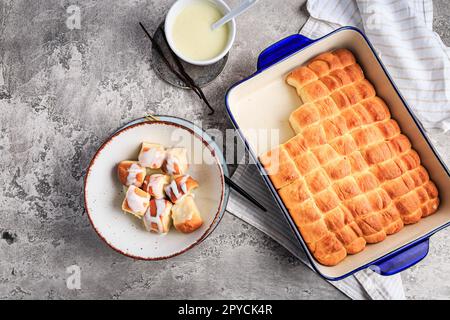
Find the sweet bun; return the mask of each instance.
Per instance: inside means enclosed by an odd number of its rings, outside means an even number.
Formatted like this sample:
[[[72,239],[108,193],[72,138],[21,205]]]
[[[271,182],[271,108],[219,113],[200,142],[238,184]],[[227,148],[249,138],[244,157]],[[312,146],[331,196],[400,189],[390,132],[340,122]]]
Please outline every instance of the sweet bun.
[[[198,182],[187,174],[189,167],[188,157],[186,148],[170,148],[166,150],[164,146],[158,144],[143,142],[139,154],[138,161],[122,161],[117,168],[118,177],[121,183],[127,187],[125,198],[122,203],[122,210],[142,220],[143,225],[147,231],[158,234],[167,234],[170,230],[172,222],[177,230],[183,233],[189,233],[193,232],[202,226],[203,222],[201,215],[194,201],[193,190],[199,187]]]
[[[146,169],[141,166],[138,162],[134,161],[121,161],[117,167],[117,172],[119,180],[123,185],[128,186],[134,185],[139,188],[142,186],[146,173]]]
[[[164,147],[158,144],[143,142],[139,155],[138,159],[140,164],[144,167],[152,169],[160,169],[165,159],[166,155]]]
[[[189,166],[187,156],[187,150],[184,148],[173,148],[171,149],[167,149],[166,153],[166,157],[161,168],[164,173],[175,176],[182,175],[187,172]]]
[[[174,203],[178,201],[184,196],[191,193],[191,191],[198,187],[198,182],[188,175],[184,175],[176,178],[172,180],[172,182],[165,187],[165,192],[169,199]]]
[[[193,195],[187,195],[175,204],[172,209],[172,216],[174,225],[177,230],[183,233],[191,233],[193,232],[202,226],[203,222],[202,218],[198,209],[195,203]]]
[[[143,218],[143,223],[147,231],[156,233],[161,234],[166,234],[170,229],[172,218],[171,220],[171,215],[172,203],[165,199],[152,199],[146,212]]]
[[[146,212],[149,206],[150,199],[150,195],[146,192],[132,185],[128,189],[124,200],[122,204],[122,210],[126,212],[130,213],[139,218],[142,218]]]
[[[373,85],[364,77],[364,73],[351,52],[344,48],[318,55],[306,65],[293,70],[287,77],[287,83],[295,88],[303,103],[290,116],[289,121],[296,135],[291,139],[260,156],[260,160],[297,226],[312,254],[323,265],[332,266],[337,264],[350,254],[356,254],[365,249],[366,244],[382,242],[388,236],[400,231],[405,225],[419,222],[423,218],[437,211],[439,203],[438,190],[421,164],[420,158],[407,137],[403,135],[397,122],[391,118],[389,108],[383,100],[377,96]]]
[[[164,188],[170,181],[170,177],[166,175],[162,174],[154,174],[152,175],[148,175],[144,180],[142,187],[142,189],[148,193],[153,197],[157,199],[163,199],[165,196]]]

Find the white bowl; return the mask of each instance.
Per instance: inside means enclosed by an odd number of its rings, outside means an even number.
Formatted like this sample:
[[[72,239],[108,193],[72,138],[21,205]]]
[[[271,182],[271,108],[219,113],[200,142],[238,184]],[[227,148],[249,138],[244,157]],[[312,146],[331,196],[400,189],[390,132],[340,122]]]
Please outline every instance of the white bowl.
[[[221,151],[209,136],[191,123],[179,118],[160,116],[158,122],[136,121],[119,130],[101,146],[90,163],[85,179],[85,205],[90,221],[98,235],[113,249],[129,257],[144,260],[157,260],[166,259],[184,253],[201,242],[215,229],[224,213],[229,194],[229,190],[224,180],[224,174],[228,176],[228,171]],[[141,141],[147,141],[161,144],[168,147],[172,146],[183,147],[187,149],[191,164],[189,174],[199,181],[200,186],[195,192],[195,199],[201,213],[204,223],[201,228],[190,234],[183,234],[177,231],[173,227],[167,235],[159,235],[147,232],[140,220],[124,213],[120,207],[125,195],[116,175],[116,167],[119,161],[137,159]],[[204,155],[199,162],[198,154]]]
[[[172,50],[178,57],[187,62],[191,64],[203,66],[208,65],[215,63],[224,57],[228,53],[232,46],[235,40],[236,32],[236,24],[233,18],[229,23],[229,38],[226,46],[222,52],[214,58],[207,60],[194,60],[189,58],[184,55],[177,49],[173,39],[172,33],[173,27],[175,20],[184,8],[188,5],[194,2],[198,2],[200,0],[177,0],[172,6],[169,10],[165,20],[165,34],[169,45]],[[224,1],[220,0],[202,0],[205,1],[209,1],[215,4],[219,10],[221,10],[224,15],[230,12],[230,8]]]

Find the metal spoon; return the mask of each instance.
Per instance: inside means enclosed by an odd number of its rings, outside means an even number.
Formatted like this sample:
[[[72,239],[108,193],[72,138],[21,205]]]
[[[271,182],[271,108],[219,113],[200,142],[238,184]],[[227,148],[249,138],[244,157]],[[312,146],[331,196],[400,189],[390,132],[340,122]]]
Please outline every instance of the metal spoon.
[[[227,14],[211,26],[212,30],[219,28],[241,14],[247,10],[257,2],[259,0],[244,0],[239,6],[233,9]]]

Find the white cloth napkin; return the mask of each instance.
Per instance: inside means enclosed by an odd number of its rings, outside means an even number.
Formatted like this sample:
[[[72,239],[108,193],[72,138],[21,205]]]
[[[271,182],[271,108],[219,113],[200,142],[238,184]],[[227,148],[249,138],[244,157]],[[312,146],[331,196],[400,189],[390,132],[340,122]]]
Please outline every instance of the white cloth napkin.
[[[404,97],[426,129],[437,128],[445,131],[450,130],[450,48],[445,46],[438,35],[432,30],[433,18],[433,5],[431,0],[341,0],[337,1],[321,0],[308,0],[307,7],[310,17],[301,30],[301,34],[313,39],[320,37],[342,26],[355,26],[364,32],[374,46],[378,54]]]
[[[240,165],[232,177],[232,179],[262,204],[268,211],[264,212],[250,203],[236,192],[232,191],[228,202],[227,211],[260,230],[282,245],[307,266],[312,268],[301,245],[298,243],[283,214],[277,206],[270,192],[264,183],[260,174],[255,165],[250,164],[248,165]],[[381,276],[370,270],[363,270],[340,281],[331,281],[330,283],[352,299],[405,299],[401,278],[399,275],[387,277]]]

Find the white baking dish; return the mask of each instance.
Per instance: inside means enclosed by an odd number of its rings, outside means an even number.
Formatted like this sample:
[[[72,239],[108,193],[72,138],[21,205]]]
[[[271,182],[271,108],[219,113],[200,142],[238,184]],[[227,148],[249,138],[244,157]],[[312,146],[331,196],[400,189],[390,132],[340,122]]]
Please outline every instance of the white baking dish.
[[[407,226],[398,233],[377,244],[368,245],[364,251],[358,254],[349,256],[336,266],[329,267],[319,264],[310,253],[298,230],[268,177],[263,175],[265,181],[299,241],[303,246],[316,271],[328,280],[339,280],[359,270],[369,267],[383,275],[395,274],[415,264],[424,258],[428,252],[429,237],[438,231],[450,225],[450,172],[438,155],[425,135],[419,123],[412,113],[367,39],[360,30],[350,27],[344,27],[314,41],[299,35],[294,35],[282,40],[262,52],[258,61],[258,72],[230,88],[226,97],[228,114],[261,172],[266,173],[258,160],[258,156],[295,135],[288,122],[289,114],[302,104],[294,89],[286,84],[285,79],[288,73],[320,53],[339,48],[347,48],[353,52],[365,73],[366,78],[373,84],[379,96],[384,99],[390,108],[393,118],[398,121],[403,133],[409,137],[415,150],[419,153],[423,164],[428,170],[431,178],[436,184],[439,190],[441,203],[438,212],[414,225]],[[246,134],[256,129],[272,129],[280,131],[280,141],[270,143],[258,141],[256,135]]]

